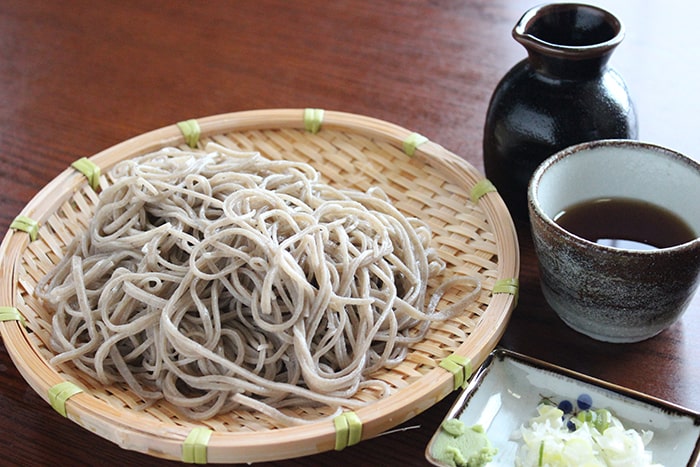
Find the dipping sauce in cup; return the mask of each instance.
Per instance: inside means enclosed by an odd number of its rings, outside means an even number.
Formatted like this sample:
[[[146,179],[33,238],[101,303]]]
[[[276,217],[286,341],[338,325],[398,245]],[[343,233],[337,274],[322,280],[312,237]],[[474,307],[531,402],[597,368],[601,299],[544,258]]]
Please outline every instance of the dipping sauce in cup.
[[[697,236],[693,229],[679,216],[671,211],[649,202],[628,198],[614,198],[607,197],[584,201],[568,207],[555,216],[554,221],[566,230],[588,240],[602,245],[633,250],[648,250],[671,247],[691,241]]]
[[[700,282],[700,165],[684,155],[656,145],[631,140],[605,140],[580,144],[563,150],[544,161],[533,174],[528,191],[528,204],[534,243],[539,265],[541,285],[546,300],[565,323],[574,329],[595,339],[612,342],[633,342],[650,338],[672,325],[685,311]]]

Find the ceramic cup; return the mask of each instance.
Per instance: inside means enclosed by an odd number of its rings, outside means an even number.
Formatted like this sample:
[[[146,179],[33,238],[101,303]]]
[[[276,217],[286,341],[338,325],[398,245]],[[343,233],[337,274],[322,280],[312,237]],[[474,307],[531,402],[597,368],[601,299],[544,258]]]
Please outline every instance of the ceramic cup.
[[[700,280],[700,164],[679,153],[656,145],[630,140],[604,140],[580,144],[564,149],[544,161],[535,171],[528,187],[528,206],[535,249],[539,263],[541,287],[548,303],[568,326],[595,339],[610,342],[636,342],[652,337],[676,322],[691,300]],[[655,204],[676,214],[694,231],[695,238],[675,246],[648,250],[627,249],[608,246],[587,240],[562,228],[553,219],[564,210],[579,203],[598,198],[629,198]]]

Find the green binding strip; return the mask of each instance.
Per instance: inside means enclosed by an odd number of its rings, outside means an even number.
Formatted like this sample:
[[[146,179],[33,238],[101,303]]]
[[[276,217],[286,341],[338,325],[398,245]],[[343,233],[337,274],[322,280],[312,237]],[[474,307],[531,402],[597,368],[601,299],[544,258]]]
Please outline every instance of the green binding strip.
[[[454,388],[455,390],[459,388],[465,388],[472,373],[472,368],[470,359],[456,354],[451,354],[440,362],[439,366],[445,369],[453,374]]]
[[[518,295],[519,286],[519,282],[517,278],[507,278],[505,279],[501,279],[496,281],[493,288],[493,293],[505,293],[514,295]]]
[[[403,149],[404,153],[411,157],[415,154],[417,147],[429,141],[428,138],[418,133],[414,132],[407,137],[403,142]]]
[[[189,120],[178,122],[177,125],[180,130],[185,138],[185,142],[192,148],[196,148],[198,142],[201,135],[201,129],[197,120],[195,119],[189,119]]]
[[[362,423],[361,421],[355,412],[344,412],[344,413],[334,418],[334,422],[336,433],[335,451],[343,450],[346,447],[354,445],[361,441],[362,433]]]
[[[29,234],[31,241],[35,241],[38,237],[38,232],[39,226],[38,222],[28,217],[22,215],[18,215],[13,221],[10,226],[13,229],[26,232]]]
[[[501,279],[496,281],[493,288],[493,294],[501,293],[514,295],[515,299],[515,303],[517,304],[519,296],[519,280],[516,278],[507,278],[505,279]]]
[[[65,404],[68,399],[76,394],[83,392],[84,391],[72,382],[65,381],[55,385],[49,389],[48,394],[50,404],[58,413],[67,418],[67,414]]]
[[[470,196],[473,203],[475,203],[482,197],[486,194],[492,192],[496,192],[497,190],[490,180],[486,179],[482,179],[474,185],[471,191]]]
[[[17,308],[13,307],[4,306],[0,306],[0,322],[5,321],[18,321],[24,326],[26,321]]]
[[[320,129],[323,121],[324,115],[324,109],[319,109],[308,108],[304,110],[304,126],[306,130],[314,134],[316,134]]]
[[[71,163],[71,166],[86,176],[90,185],[94,191],[98,189],[100,182],[100,178],[101,172],[99,167],[95,163],[84,157],[83,157]]]
[[[207,463],[207,447],[213,431],[205,427],[196,427],[189,433],[182,446],[182,461],[186,463],[205,464]]]

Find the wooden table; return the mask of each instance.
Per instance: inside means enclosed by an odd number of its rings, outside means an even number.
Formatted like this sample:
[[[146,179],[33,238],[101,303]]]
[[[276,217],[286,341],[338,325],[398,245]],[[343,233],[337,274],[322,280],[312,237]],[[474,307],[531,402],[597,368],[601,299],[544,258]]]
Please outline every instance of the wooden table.
[[[346,111],[384,119],[426,135],[482,169],[481,148],[483,122],[490,95],[502,75],[526,53],[510,36],[511,29],[522,13],[536,3],[522,0],[423,1],[353,0],[293,2],[278,0],[183,2],[164,0],[74,1],[4,0],[0,6],[0,235],[4,235],[13,219],[39,190],[78,157],[88,156],[130,137],[189,118],[257,108],[312,107]],[[696,345],[700,340],[700,299],[696,299],[680,321],[656,338],[638,344],[616,345],[595,342],[568,329],[546,304],[539,289],[536,262],[527,226],[518,225],[522,264],[520,302],[499,345],[700,411],[700,360]],[[696,119],[700,101],[696,80],[700,69],[700,48],[696,47],[695,23],[700,6],[686,1],[646,2],[603,0],[592,2],[613,10],[626,24],[627,36],[612,58],[612,64],[626,78],[637,106],[642,138],[700,158],[700,135]],[[0,350],[0,431],[3,443],[0,463],[31,465],[52,464],[166,464],[171,463],[117,447],[58,415],[25,383],[2,346]],[[407,430],[366,441],[348,449],[269,465],[422,465],[425,445],[454,400],[456,393],[403,425]]]

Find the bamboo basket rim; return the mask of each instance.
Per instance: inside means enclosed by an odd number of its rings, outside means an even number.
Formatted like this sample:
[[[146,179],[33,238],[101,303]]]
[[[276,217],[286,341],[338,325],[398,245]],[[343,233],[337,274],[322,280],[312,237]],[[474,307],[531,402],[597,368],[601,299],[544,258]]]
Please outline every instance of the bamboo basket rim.
[[[150,423],[126,410],[120,410],[82,391],[70,397],[65,403],[66,416],[83,427],[125,448],[163,458],[183,460],[183,445],[192,427]],[[469,193],[486,182],[487,189],[479,193],[475,202],[487,220],[496,246],[497,267],[494,280],[517,280],[520,264],[517,235],[507,208],[495,189],[488,189],[488,181],[468,162],[434,142],[420,137],[413,157],[432,167],[438,167],[449,182]],[[320,421],[305,425],[274,429],[274,436],[268,431],[236,432],[213,431],[206,445],[206,462],[260,462],[304,456],[335,449],[337,433],[332,422]],[[455,389],[453,374],[436,365],[434,369],[391,395],[354,411],[361,422],[361,440],[372,438],[396,426],[432,406]],[[291,129],[310,134],[307,109],[266,109],[225,113],[196,119],[202,138],[229,133]],[[48,389],[67,379],[50,365],[32,341],[26,328],[20,321],[0,321],[0,334],[15,365],[32,388],[48,402]],[[517,285],[514,293],[491,293],[489,300],[475,327],[453,354],[467,358],[475,368],[482,363],[498,343],[517,301]],[[324,111],[319,129],[358,135],[399,148],[418,134],[395,124],[365,116],[337,111]],[[123,159],[154,151],[163,147],[185,145],[185,136],[180,126],[173,124],[125,140],[88,158],[104,172]],[[85,176],[69,166],[36,194],[20,214],[41,223],[54,213],[86,184]],[[0,245],[0,307],[14,307],[21,286],[16,278],[23,254],[31,240],[25,233],[10,229]]]

